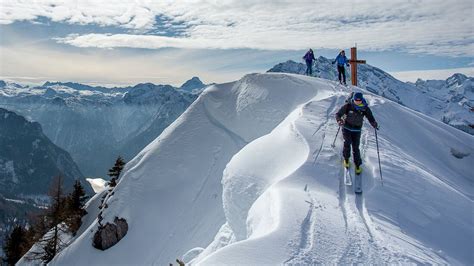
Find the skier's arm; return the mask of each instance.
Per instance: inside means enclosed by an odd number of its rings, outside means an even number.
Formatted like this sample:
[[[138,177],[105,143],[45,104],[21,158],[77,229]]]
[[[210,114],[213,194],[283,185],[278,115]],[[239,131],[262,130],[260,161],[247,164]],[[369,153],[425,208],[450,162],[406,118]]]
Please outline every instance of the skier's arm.
[[[378,124],[375,119],[372,113],[370,108],[368,106],[365,112],[365,115],[369,121],[372,126],[377,129],[379,128]]]
[[[343,122],[342,117],[346,112],[347,105],[343,105],[336,114],[335,117],[336,115],[336,121],[340,124],[344,123]]]

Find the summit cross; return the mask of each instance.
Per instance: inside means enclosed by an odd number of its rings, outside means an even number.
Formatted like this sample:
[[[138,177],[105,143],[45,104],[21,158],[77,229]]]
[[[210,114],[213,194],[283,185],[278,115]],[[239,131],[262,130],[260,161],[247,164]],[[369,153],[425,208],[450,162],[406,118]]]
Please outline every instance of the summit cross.
[[[357,64],[365,64],[366,62],[366,60],[357,60],[357,49],[356,47],[352,47],[351,50],[351,58],[349,61],[351,65],[351,78],[352,84],[353,86],[357,86]]]

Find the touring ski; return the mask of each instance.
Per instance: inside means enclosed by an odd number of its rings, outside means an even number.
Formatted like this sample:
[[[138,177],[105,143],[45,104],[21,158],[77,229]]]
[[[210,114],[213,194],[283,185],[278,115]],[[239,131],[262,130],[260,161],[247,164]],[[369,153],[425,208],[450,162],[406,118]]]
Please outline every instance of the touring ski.
[[[354,184],[354,189],[355,193],[359,193],[358,194],[362,193],[362,173],[360,173],[355,175]]]
[[[352,184],[352,179],[351,175],[350,170],[349,168],[345,168],[344,166],[344,181],[346,185],[351,186]]]

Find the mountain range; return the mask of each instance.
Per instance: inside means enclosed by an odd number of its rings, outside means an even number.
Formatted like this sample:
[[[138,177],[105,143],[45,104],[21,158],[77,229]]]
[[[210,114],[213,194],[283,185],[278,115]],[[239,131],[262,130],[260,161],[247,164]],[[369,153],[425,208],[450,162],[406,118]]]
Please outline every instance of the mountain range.
[[[84,174],[88,176],[105,176],[107,170],[119,155],[130,161],[139,151],[160,134],[162,130],[170,124],[196,99],[198,94],[189,93],[188,90],[198,92],[205,86],[198,78],[194,77],[181,88],[173,87],[169,85],[157,85],[149,83],[138,84],[132,87],[116,88],[93,87],[88,85],[73,83],[47,82],[43,85],[30,87],[8,82],[3,82],[0,87],[0,106],[16,112],[26,117],[30,120],[39,122],[42,126],[45,134],[57,145],[69,152]]]

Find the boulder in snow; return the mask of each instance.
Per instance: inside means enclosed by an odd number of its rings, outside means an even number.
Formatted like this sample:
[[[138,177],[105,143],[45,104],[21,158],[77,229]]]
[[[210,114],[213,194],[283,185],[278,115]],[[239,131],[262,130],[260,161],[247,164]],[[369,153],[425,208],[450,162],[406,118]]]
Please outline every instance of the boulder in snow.
[[[94,247],[101,250],[105,250],[113,246],[117,243],[127,234],[128,228],[128,224],[126,220],[122,218],[115,217],[114,223],[108,223],[104,226],[99,228],[97,232],[94,234],[93,243]]]

